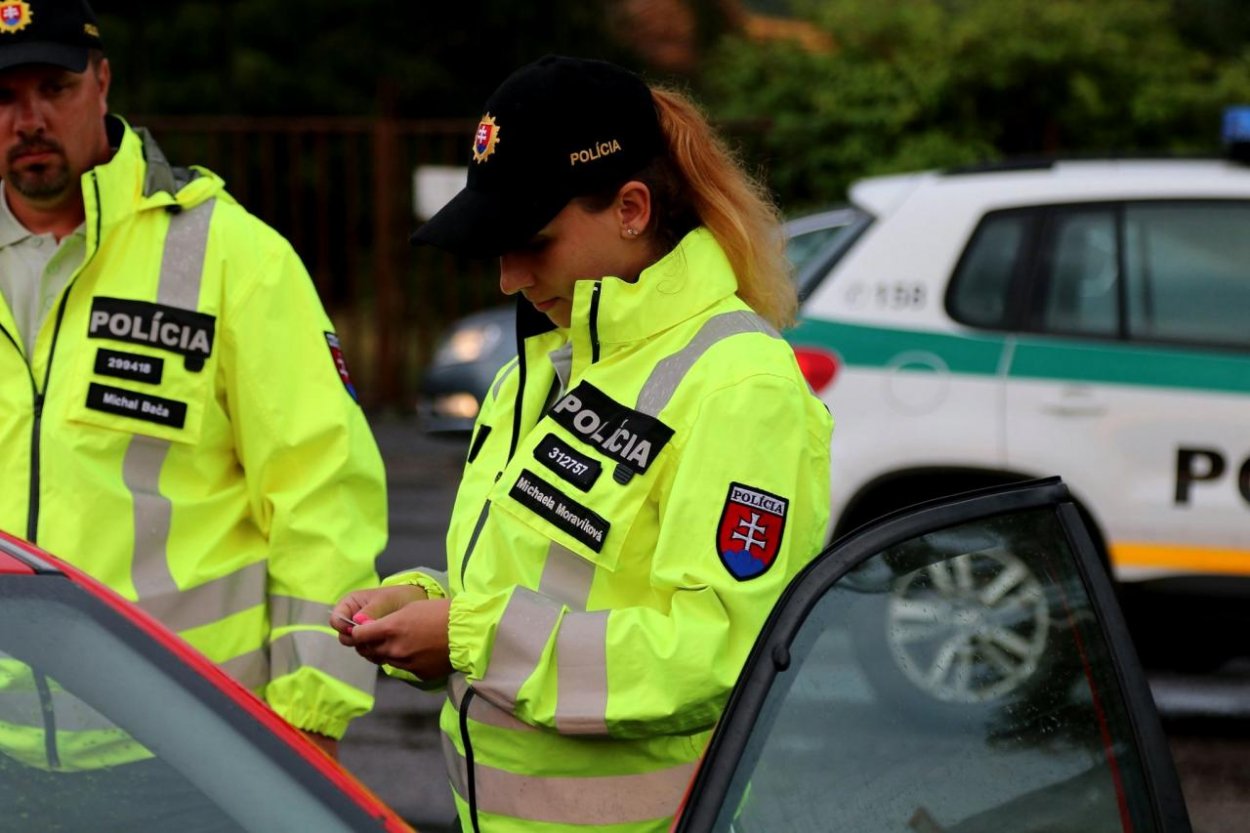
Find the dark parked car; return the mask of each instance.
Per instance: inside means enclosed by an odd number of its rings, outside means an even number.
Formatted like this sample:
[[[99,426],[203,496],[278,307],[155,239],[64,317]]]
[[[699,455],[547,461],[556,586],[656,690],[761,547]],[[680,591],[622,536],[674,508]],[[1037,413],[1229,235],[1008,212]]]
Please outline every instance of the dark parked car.
[[[440,339],[432,360],[425,369],[421,382],[417,405],[418,420],[425,431],[435,434],[468,436],[488,390],[498,370],[516,354],[515,307],[511,303],[470,314],[454,322]]]

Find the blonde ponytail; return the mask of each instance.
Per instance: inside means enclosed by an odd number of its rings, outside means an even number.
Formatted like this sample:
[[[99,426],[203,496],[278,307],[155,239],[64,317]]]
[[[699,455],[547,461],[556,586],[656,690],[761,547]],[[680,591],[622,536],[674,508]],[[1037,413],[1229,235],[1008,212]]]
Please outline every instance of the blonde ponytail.
[[[669,160],[684,181],[684,197],[701,224],[708,228],[726,253],[738,280],[738,296],[779,330],[793,323],[798,301],[785,254],[779,214],[765,187],[746,173],[694,103],[684,95],[671,89],[651,88],[662,130],[667,139]]]

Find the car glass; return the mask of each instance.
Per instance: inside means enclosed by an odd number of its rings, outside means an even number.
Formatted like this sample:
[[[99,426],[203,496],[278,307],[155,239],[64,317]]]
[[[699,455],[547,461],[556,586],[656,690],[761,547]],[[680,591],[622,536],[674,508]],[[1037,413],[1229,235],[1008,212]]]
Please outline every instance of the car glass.
[[[926,534],[879,552],[835,583],[814,603],[790,646],[788,668],[778,674],[753,725],[714,830],[742,833],[803,833],[840,830],[874,833],[985,833],[1005,830],[1156,831],[1147,779],[1114,675],[1114,664],[1055,510],[1044,508],[997,516]]]
[[[1053,222],[1042,326],[1046,331],[1061,334],[1115,336],[1119,329],[1118,275],[1115,212],[1111,207],[1055,212]]]
[[[793,235],[786,240],[786,255],[789,260],[796,268],[800,267],[814,254],[818,251],[846,226],[821,228]]]
[[[194,671],[175,662],[142,633],[65,578],[0,576],[0,803],[8,820],[21,819],[22,831],[148,831],[152,833],[195,833],[199,831],[265,833],[279,829],[345,831],[378,827],[349,825],[329,811],[331,787],[323,780],[301,780],[290,763],[280,764],[265,754],[255,736],[263,730],[223,696],[218,709],[209,708],[192,689],[210,685]],[[271,745],[286,745],[269,735]]]
[[[872,221],[872,216],[852,205],[842,209],[791,221],[786,227],[786,256],[792,267],[799,300],[804,301],[841,260]]]
[[[1008,324],[1010,292],[1030,221],[1030,215],[1020,212],[987,214],[975,233],[953,276],[950,297],[950,312],[957,320],[973,326],[991,328],[1005,328]]]
[[[1250,348],[1250,331],[1244,313],[1250,306],[1250,208],[1250,202],[1132,203],[1125,208],[1125,256],[1128,296],[1128,329],[1131,339],[1174,341]]]

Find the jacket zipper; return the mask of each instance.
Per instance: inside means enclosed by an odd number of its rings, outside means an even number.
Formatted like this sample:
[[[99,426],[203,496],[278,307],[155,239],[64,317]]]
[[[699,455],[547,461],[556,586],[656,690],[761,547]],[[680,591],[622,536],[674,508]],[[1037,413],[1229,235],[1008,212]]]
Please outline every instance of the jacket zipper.
[[[598,335],[598,322],[600,303],[600,294],[602,286],[602,281],[594,283],[589,314],[589,332],[592,353],[591,364],[597,363],[600,356],[600,345]]]
[[[527,376],[527,365],[525,347],[525,337],[518,322],[515,335],[518,360],[518,387],[514,403],[513,421],[508,454],[503,467],[496,473],[494,481],[498,482],[503,470],[515,455],[519,439]],[[468,706],[475,691],[469,686],[460,707],[459,731],[466,756],[466,797],[474,833],[478,833],[478,812],[476,802],[476,779],[467,719]],[[461,568],[461,581],[463,587],[469,558],[477,538],[476,533],[485,522],[485,515],[489,512],[490,500],[487,496],[479,515],[478,526],[462,559]]]
[[[480,833],[476,797],[476,781],[472,745],[468,729],[468,709],[475,692],[469,685],[460,706],[459,723],[462,744],[465,751],[467,782],[465,798],[468,804],[473,833]],[[526,383],[526,358],[524,338],[518,326],[517,330],[518,388],[514,405],[513,426],[508,455],[504,468],[509,464],[515,454],[519,440]],[[597,363],[600,356],[600,345],[598,335],[598,322],[600,303],[601,282],[596,282],[593,287],[589,315],[589,334],[591,342],[591,364]],[[461,580],[463,584],[468,552],[462,564]],[[489,498],[483,506],[482,513],[488,512]],[[495,477],[496,482],[502,474],[502,470]]]
[[[101,215],[97,174],[93,170],[91,175],[96,201],[96,249],[87,253],[82,264],[64,289],[57,312],[42,388],[37,385],[31,363],[26,361],[34,395],[31,449],[31,469],[28,504],[28,519],[26,537],[29,542],[36,543],[40,508],[42,415],[57,343],[69,295],[77,278],[94,257],[100,245]],[[32,669],[39,694],[45,734],[45,750],[50,768],[60,768],[60,763],[56,740],[56,724],[50,689],[46,677],[39,671]],[[9,338],[17,346],[11,334],[6,332]]]
[[[33,515],[30,505],[37,504],[38,494],[37,464],[38,456],[38,426],[41,418],[43,398],[36,381],[29,360],[22,351],[16,338],[5,327],[0,327],[0,331],[6,336],[22,360],[27,369],[31,387],[33,408],[33,423],[31,455],[32,461],[32,475],[29,488],[28,503],[28,519],[25,536],[29,541],[34,542],[35,523],[32,522]]]
[[[44,381],[41,389],[36,386],[33,374],[33,369],[29,368],[34,389],[34,403],[32,433],[30,491],[28,511],[27,539],[32,543],[36,543],[39,516],[41,507],[40,495],[41,473],[41,441],[42,415],[57,341],[71,287],[67,287],[58,308],[51,347],[49,352]]]
[[[77,278],[92,260],[98,250],[100,242],[101,216],[98,180],[93,170],[91,176],[95,197],[96,221],[95,250],[86,253],[83,261],[64,289],[58,309],[42,387],[36,385],[31,365],[28,360],[28,367],[34,389],[34,403],[32,437],[30,491],[28,513],[27,539],[32,543],[36,543],[40,505],[39,488],[41,480],[41,432],[43,405],[45,401],[57,344],[69,295]]]
[[[459,722],[466,761],[467,781],[466,787],[468,793],[465,797],[468,803],[473,833],[480,833],[476,795],[475,771],[473,753],[468,731],[468,710],[475,693],[473,688],[468,686],[460,705]]]

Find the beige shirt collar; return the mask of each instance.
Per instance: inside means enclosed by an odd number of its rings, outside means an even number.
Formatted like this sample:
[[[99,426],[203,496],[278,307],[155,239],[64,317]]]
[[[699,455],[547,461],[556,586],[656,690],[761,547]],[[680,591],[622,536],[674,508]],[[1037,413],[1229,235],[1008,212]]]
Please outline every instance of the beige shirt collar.
[[[0,248],[8,247],[25,239],[32,236],[32,232],[25,227],[15,216],[8,205],[5,183],[0,180]]]

